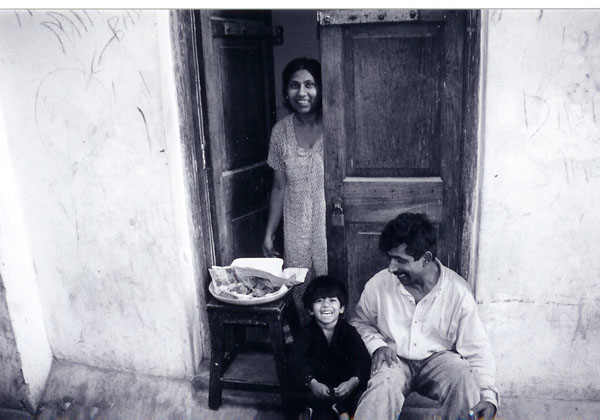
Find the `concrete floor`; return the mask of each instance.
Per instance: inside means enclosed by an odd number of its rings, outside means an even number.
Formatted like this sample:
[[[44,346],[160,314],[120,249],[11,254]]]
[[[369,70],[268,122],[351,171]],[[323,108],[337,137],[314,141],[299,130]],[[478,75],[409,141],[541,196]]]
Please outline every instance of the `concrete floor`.
[[[177,379],[105,370],[56,360],[53,365],[35,420],[154,420],[234,420],[251,419],[282,420],[283,416],[275,397],[267,398],[261,403],[248,394],[224,392],[222,407],[216,411],[208,409],[208,392],[204,389],[196,391],[190,379]]]
[[[36,420],[238,420],[244,419],[269,420],[283,420],[283,415],[277,394],[256,394],[224,390],[222,407],[216,411],[208,409],[208,382],[207,361],[203,366],[202,372],[195,380],[193,386],[191,379],[175,379],[107,370],[61,361],[54,361],[41,403],[35,416]],[[571,401],[524,398],[504,396],[496,420],[600,420],[600,401]],[[439,420],[439,416],[429,409],[413,407],[404,411],[401,420]]]
[[[194,379],[176,379],[107,370],[69,362],[54,360],[41,402],[35,416],[35,420],[223,420],[239,420],[246,419],[269,420],[284,420],[283,413],[278,394],[244,392],[229,390],[223,390],[223,402],[219,410],[209,410],[208,405],[208,361],[204,362],[200,369],[201,373]],[[437,410],[421,406],[410,408],[404,411],[401,420],[440,420]],[[256,358],[250,363],[260,371],[260,380],[264,381],[270,376],[274,376],[274,366],[268,366],[269,357],[265,359]],[[234,374],[241,369],[233,365],[228,372]],[[241,372],[245,375],[257,375],[249,372]],[[426,401],[415,401],[418,403],[427,405]]]

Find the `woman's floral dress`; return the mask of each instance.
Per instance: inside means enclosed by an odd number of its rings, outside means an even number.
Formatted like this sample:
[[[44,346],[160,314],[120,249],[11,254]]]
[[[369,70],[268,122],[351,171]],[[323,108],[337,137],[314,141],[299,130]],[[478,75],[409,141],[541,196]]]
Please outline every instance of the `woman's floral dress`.
[[[298,147],[295,135],[294,114],[290,114],[279,121],[273,128],[271,135],[269,152],[267,164],[275,170],[284,171],[287,179],[283,207],[284,239],[284,266],[289,267],[304,267],[309,268],[309,277],[327,274],[327,255],[323,152],[323,135],[318,139],[309,150]],[[296,289],[304,289],[304,287],[296,287]]]

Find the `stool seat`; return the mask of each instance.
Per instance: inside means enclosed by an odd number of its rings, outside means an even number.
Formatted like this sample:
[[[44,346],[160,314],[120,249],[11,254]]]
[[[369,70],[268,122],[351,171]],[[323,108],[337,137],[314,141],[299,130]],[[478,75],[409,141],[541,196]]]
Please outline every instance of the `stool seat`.
[[[209,408],[218,409],[221,404],[223,389],[232,389],[263,392],[279,392],[283,408],[287,418],[292,418],[293,413],[285,411],[290,407],[290,389],[287,376],[285,336],[284,331],[284,323],[288,324],[293,337],[297,337],[300,321],[290,292],[276,301],[258,305],[235,305],[224,303],[212,298],[208,301],[207,306],[211,336],[211,354],[209,388]],[[238,355],[243,359],[242,354],[247,354],[252,352],[271,353],[274,359],[277,381],[261,378],[257,375],[251,375],[249,370],[232,369],[228,372],[229,368]],[[261,327],[268,330],[269,343],[250,343],[246,341],[245,327]],[[230,329],[233,333],[234,341],[232,345],[226,342],[226,332]]]

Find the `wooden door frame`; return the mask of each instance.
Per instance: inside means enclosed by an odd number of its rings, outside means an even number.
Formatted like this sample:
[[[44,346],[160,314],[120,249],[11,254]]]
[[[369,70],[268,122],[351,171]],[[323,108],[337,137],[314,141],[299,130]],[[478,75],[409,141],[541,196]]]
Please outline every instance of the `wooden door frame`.
[[[207,92],[207,84],[202,64],[205,58],[204,54],[212,54],[212,44],[206,45],[197,26],[210,30],[211,24],[208,10],[202,10],[199,22],[193,10],[178,10],[170,10],[169,21],[177,100],[177,107],[185,176],[185,190],[187,198],[190,232],[193,252],[192,265],[196,277],[195,284],[199,309],[201,342],[199,346],[192,342],[192,354],[201,354],[203,359],[210,356],[210,340],[207,315],[205,303],[210,295],[208,291],[209,277],[207,268],[218,263],[217,251],[219,226],[214,214],[215,196],[215,183],[211,171],[210,140],[208,105],[221,104],[222,99],[215,91]],[[199,372],[200,360],[194,360],[195,373]],[[213,126],[223,121],[213,121]]]
[[[221,80],[217,75],[218,69],[212,67],[209,72],[204,70],[204,62],[215,63],[212,41],[211,22],[211,10],[203,9],[190,12],[192,16],[192,25],[191,32],[195,34],[192,38],[196,59],[194,63],[196,68],[199,111],[204,118],[203,131],[201,135],[201,143],[203,147],[207,194],[206,200],[213,200],[207,214],[210,223],[212,254],[212,264],[225,265],[221,258],[224,239],[232,234],[227,221],[220,212],[216,211],[215,207],[220,200],[222,177],[215,177],[210,169],[214,167],[223,168],[224,164],[222,160],[226,154],[224,142],[210,147],[210,139],[218,138],[219,130],[223,130],[224,125],[223,114],[208,113],[208,104],[217,109],[223,109],[223,99],[221,93]],[[196,12],[200,13],[199,22],[196,21]],[[201,27],[200,31],[196,30],[198,22]],[[206,111],[201,110],[203,104]],[[215,146],[219,150],[214,150]]]
[[[215,264],[215,247],[211,215],[211,193],[209,176],[207,171],[206,140],[205,127],[207,127],[206,100],[202,87],[204,83],[201,79],[200,63],[202,59],[196,31],[194,15],[192,10],[171,10],[169,15],[177,101],[177,107],[185,176],[185,185],[189,218],[190,234],[193,252],[191,256],[193,269],[196,276],[195,283],[199,309],[201,342],[200,349],[193,348],[191,353],[196,354],[200,351],[203,359],[210,355],[210,344],[207,315],[204,304],[207,300],[208,292],[208,267]],[[197,374],[201,360],[194,360],[194,370]]]
[[[464,44],[464,69],[462,139],[462,163],[460,184],[460,215],[462,222],[462,234],[459,240],[459,272],[469,283],[476,297],[476,288],[477,248],[479,225],[479,184],[480,172],[479,168],[480,156],[479,131],[480,109],[479,111],[481,46],[481,10],[468,10],[466,20],[466,30]]]
[[[170,24],[180,132],[190,218],[189,222],[193,248],[192,263],[196,277],[197,300],[204,303],[207,297],[208,273],[207,267],[216,262],[211,213],[210,182],[206,167],[206,136],[204,131],[207,126],[206,99],[199,64],[202,59],[192,10],[170,10]],[[468,11],[464,53],[465,67],[464,71],[463,120],[463,158],[460,185],[462,232],[460,240],[460,274],[467,279],[475,291],[476,254],[479,225],[479,198],[478,189],[480,173],[479,162],[479,114],[481,15],[479,10]],[[199,351],[204,358],[209,354],[209,337],[206,313],[201,307],[199,313],[202,332],[202,340]],[[194,369],[198,369],[199,361],[195,361]],[[193,349],[195,355],[199,350]]]

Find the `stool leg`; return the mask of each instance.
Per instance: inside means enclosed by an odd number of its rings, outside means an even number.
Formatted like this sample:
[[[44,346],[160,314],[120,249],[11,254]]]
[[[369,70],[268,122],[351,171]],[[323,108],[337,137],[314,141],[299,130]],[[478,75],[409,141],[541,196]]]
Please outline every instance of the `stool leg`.
[[[210,313],[209,318],[211,337],[211,358],[210,369],[209,392],[209,399],[208,404],[210,409],[217,409],[220,407],[222,398],[222,390],[221,377],[223,369],[224,352],[225,350],[224,346],[225,336],[221,314]]]
[[[281,395],[281,399],[284,412],[286,419],[290,420],[294,418],[294,415],[290,398],[289,381],[287,376],[285,348],[285,339],[283,331],[283,320],[281,316],[274,316],[269,318],[269,329],[277,373]]]
[[[298,339],[299,332],[301,328],[299,315],[294,301],[290,298],[287,305],[285,309],[285,314],[292,336],[294,340]]]

